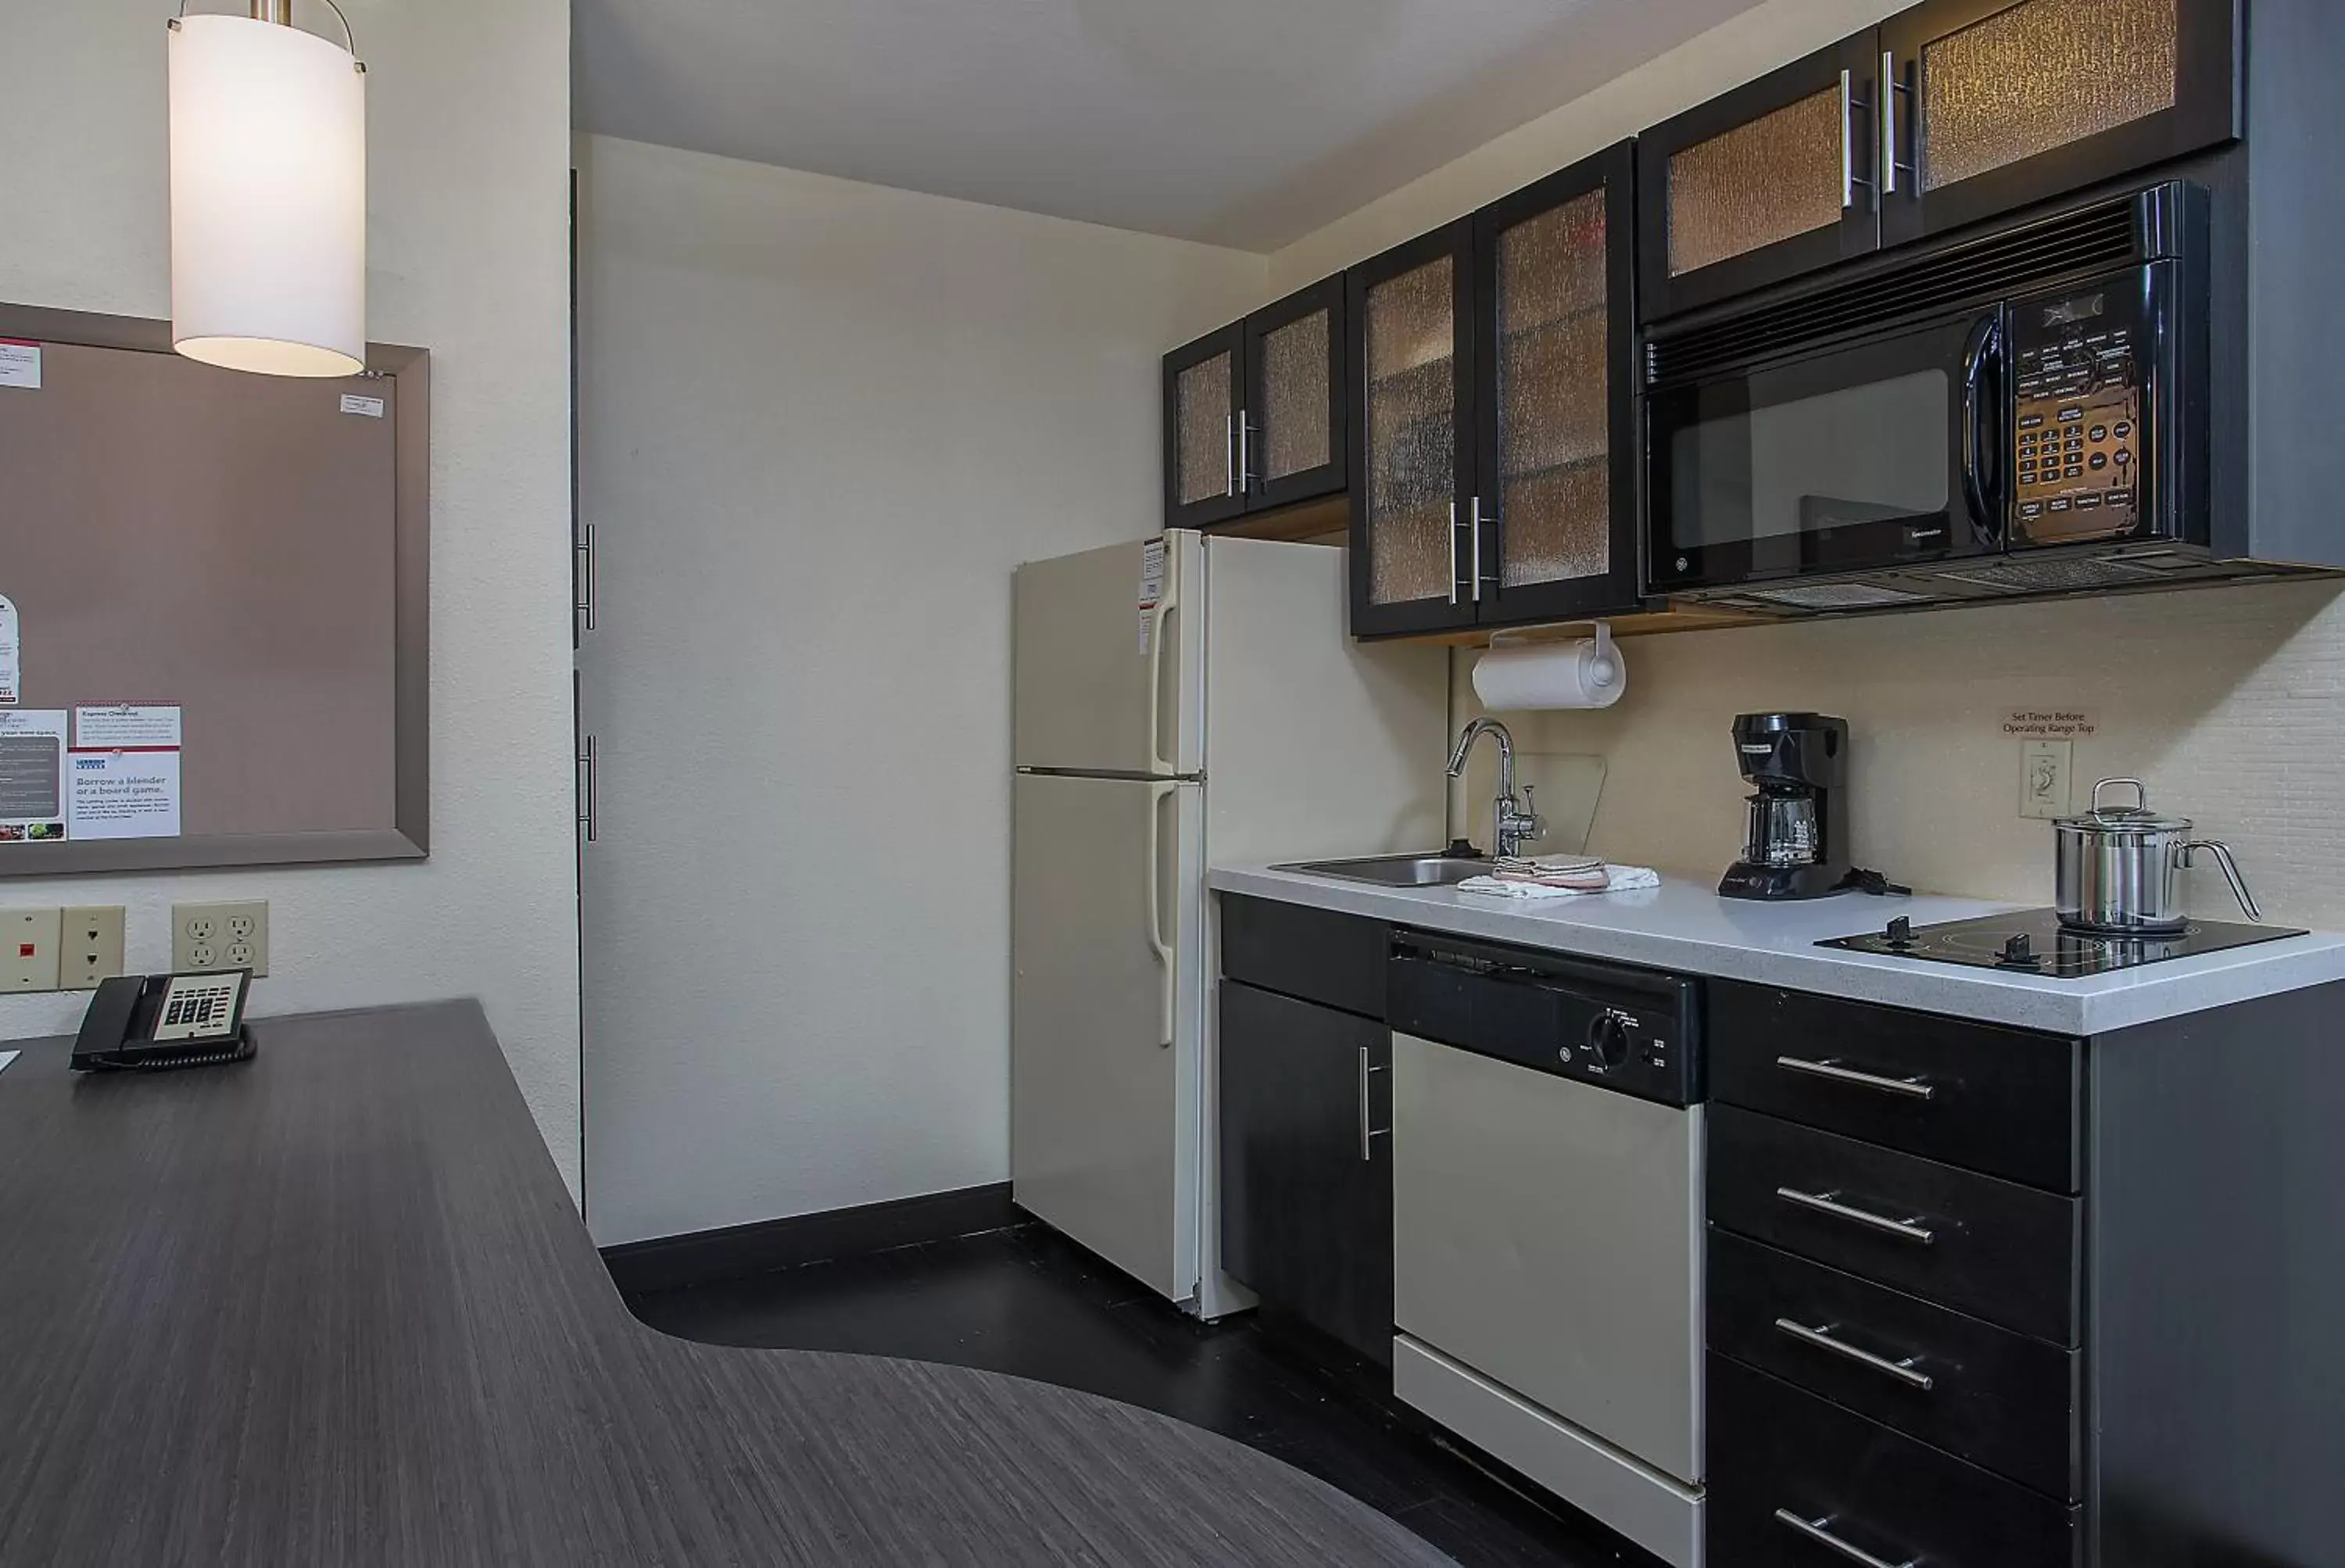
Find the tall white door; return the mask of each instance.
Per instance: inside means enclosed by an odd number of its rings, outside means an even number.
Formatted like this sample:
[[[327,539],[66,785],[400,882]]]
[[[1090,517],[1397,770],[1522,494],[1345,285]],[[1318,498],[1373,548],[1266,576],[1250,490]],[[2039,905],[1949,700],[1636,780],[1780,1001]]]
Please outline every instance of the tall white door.
[[[1015,575],[1014,679],[1015,695],[1014,763],[1022,769],[1163,777],[1196,773],[1202,767],[1203,660],[1199,653],[1204,584],[1199,535],[1173,531],[1156,540],[1138,541],[1020,566]]]
[[[1011,1162],[1015,1201],[1173,1300],[1189,1297],[1197,1279],[1197,1173],[1199,1163],[1199,881],[1193,862],[1201,831],[1201,787],[1166,781],[1020,775],[1014,783]]]

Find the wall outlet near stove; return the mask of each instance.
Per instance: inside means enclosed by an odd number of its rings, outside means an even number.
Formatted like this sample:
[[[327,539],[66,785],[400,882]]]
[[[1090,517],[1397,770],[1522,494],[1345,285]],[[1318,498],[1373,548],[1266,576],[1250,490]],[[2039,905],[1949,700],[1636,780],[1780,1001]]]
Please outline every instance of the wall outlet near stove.
[[[249,968],[257,978],[269,973],[269,914],[266,901],[178,904],[172,911],[172,971],[176,972]]]
[[[2019,813],[2022,818],[2048,820],[2066,816],[2071,812],[2071,769],[2073,743],[2067,739],[2028,738],[2021,742],[2021,779]]]
[[[103,980],[120,976],[125,971],[125,909],[121,906],[68,907],[62,911],[59,955],[59,990],[95,990]]]

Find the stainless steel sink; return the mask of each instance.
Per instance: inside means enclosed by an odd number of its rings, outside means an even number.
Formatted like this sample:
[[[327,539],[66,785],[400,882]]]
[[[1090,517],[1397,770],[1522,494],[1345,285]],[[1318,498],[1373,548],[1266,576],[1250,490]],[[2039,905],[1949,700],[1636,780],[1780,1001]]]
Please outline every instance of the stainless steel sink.
[[[1280,865],[1272,869],[1396,887],[1425,887],[1452,885],[1488,871],[1487,860],[1456,858],[1437,853],[1374,857]]]

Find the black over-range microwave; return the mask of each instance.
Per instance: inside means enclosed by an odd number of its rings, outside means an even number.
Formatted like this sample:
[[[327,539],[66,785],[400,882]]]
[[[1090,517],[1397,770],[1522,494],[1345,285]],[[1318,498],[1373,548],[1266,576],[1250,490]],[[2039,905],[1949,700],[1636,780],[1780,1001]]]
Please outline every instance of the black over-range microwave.
[[[2208,556],[2208,196],[2194,184],[2176,180],[1985,236],[1932,247],[1815,286],[1653,329],[1646,348],[1648,590],[1773,614],[1882,609],[1934,602],[2143,585],[2237,570]]]

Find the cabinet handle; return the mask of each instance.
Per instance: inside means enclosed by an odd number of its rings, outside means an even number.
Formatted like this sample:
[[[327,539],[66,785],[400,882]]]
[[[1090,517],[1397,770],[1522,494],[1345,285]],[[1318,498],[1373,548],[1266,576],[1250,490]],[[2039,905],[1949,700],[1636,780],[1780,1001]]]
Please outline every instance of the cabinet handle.
[[[1370,1085],[1373,1074],[1386,1069],[1372,1065],[1370,1048],[1365,1045],[1357,1048],[1360,1156],[1364,1163],[1373,1161],[1373,1138],[1389,1134],[1390,1128],[1377,1129],[1372,1126]]]
[[[1237,494],[1237,469],[1234,457],[1238,439],[1237,431],[1237,415],[1233,412],[1225,417],[1224,464],[1225,468],[1225,497],[1234,497]]]
[[[1449,598],[1450,606],[1455,606],[1460,603],[1460,587],[1457,538],[1458,527],[1457,510],[1453,497],[1448,511],[1452,546],[1452,565]]]
[[[1497,524],[1497,517],[1495,512],[1487,517],[1482,514],[1478,494],[1470,501],[1470,523],[1472,540],[1473,599],[1477,604],[1482,601],[1482,584],[1487,580],[1497,585],[1498,579],[1495,575],[1486,577],[1483,568],[1482,539],[1484,524]]]
[[[1899,78],[1893,51],[1883,51],[1881,56],[1879,83],[1877,88],[1880,108],[1880,126],[1881,189],[1884,198],[1897,193],[1899,165],[1897,155],[1897,98],[1901,93],[1911,95],[1910,91]],[[1918,188],[1918,171],[1914,170]]]
[[[1843,67],[1839,74],[1839,98],[1842,133],[1841,145],[1842,207],[1843,210],[1854,206],[1855,177],[1852,126],[1853,112],[1853,70]]]
[[[1932,1375],[1914,1369],[1913,1357],[1893,1360],[1860,1349],[1832,1336],[1829,1327],[1810,1327],[1786,1318],[1776,1318],[1774,1327],[1786,1335],[1889,1376],[1920,1390],[1928,1391],[1934,1386]]]
[[[1240,491],[1250,495],[1254,477],[1251,470],[1250,458],[1250,436],[1251,425],[1243,410],[1237,416],[1237,481]]]
[[[1920,1568],[1921,1558],[1909,1556],[1902,1563],[1894,1563],[1850,1543],[1832,1532],[1828,1527],[1832,1522],[1831,1517],[1812,1521],[1790,1510],[1780,1508],[1774,1511],[1774,1519],[1864,1568]]]
[[[1828,1061],[1815,1061],[1780,1054],[1774,1061],[1779,1069],[1896,1095],[1926,1101],[1934,1097],[1934,1086],[1921,1077],[1894,1078],[1856,1070]]]
[[[583,748],[576,757],[576,763],[583,778],[583,787],[579,790],[578,825],[584,831],[584,841],[590,845],[596,843],[598,827],[597,786],[598,758],[596,737],[590,732],[583,737]]]
[[[1775,1195],[1781,1199],[1819,1213],[1845,1220],[1921,1245],[1932,1245],[1934,1240],[1934,1231],[1911,1219],[1898,1219],[1841,1203],[1835,1194],[1812,1194],[1787,1186],[1777,1186]]]

